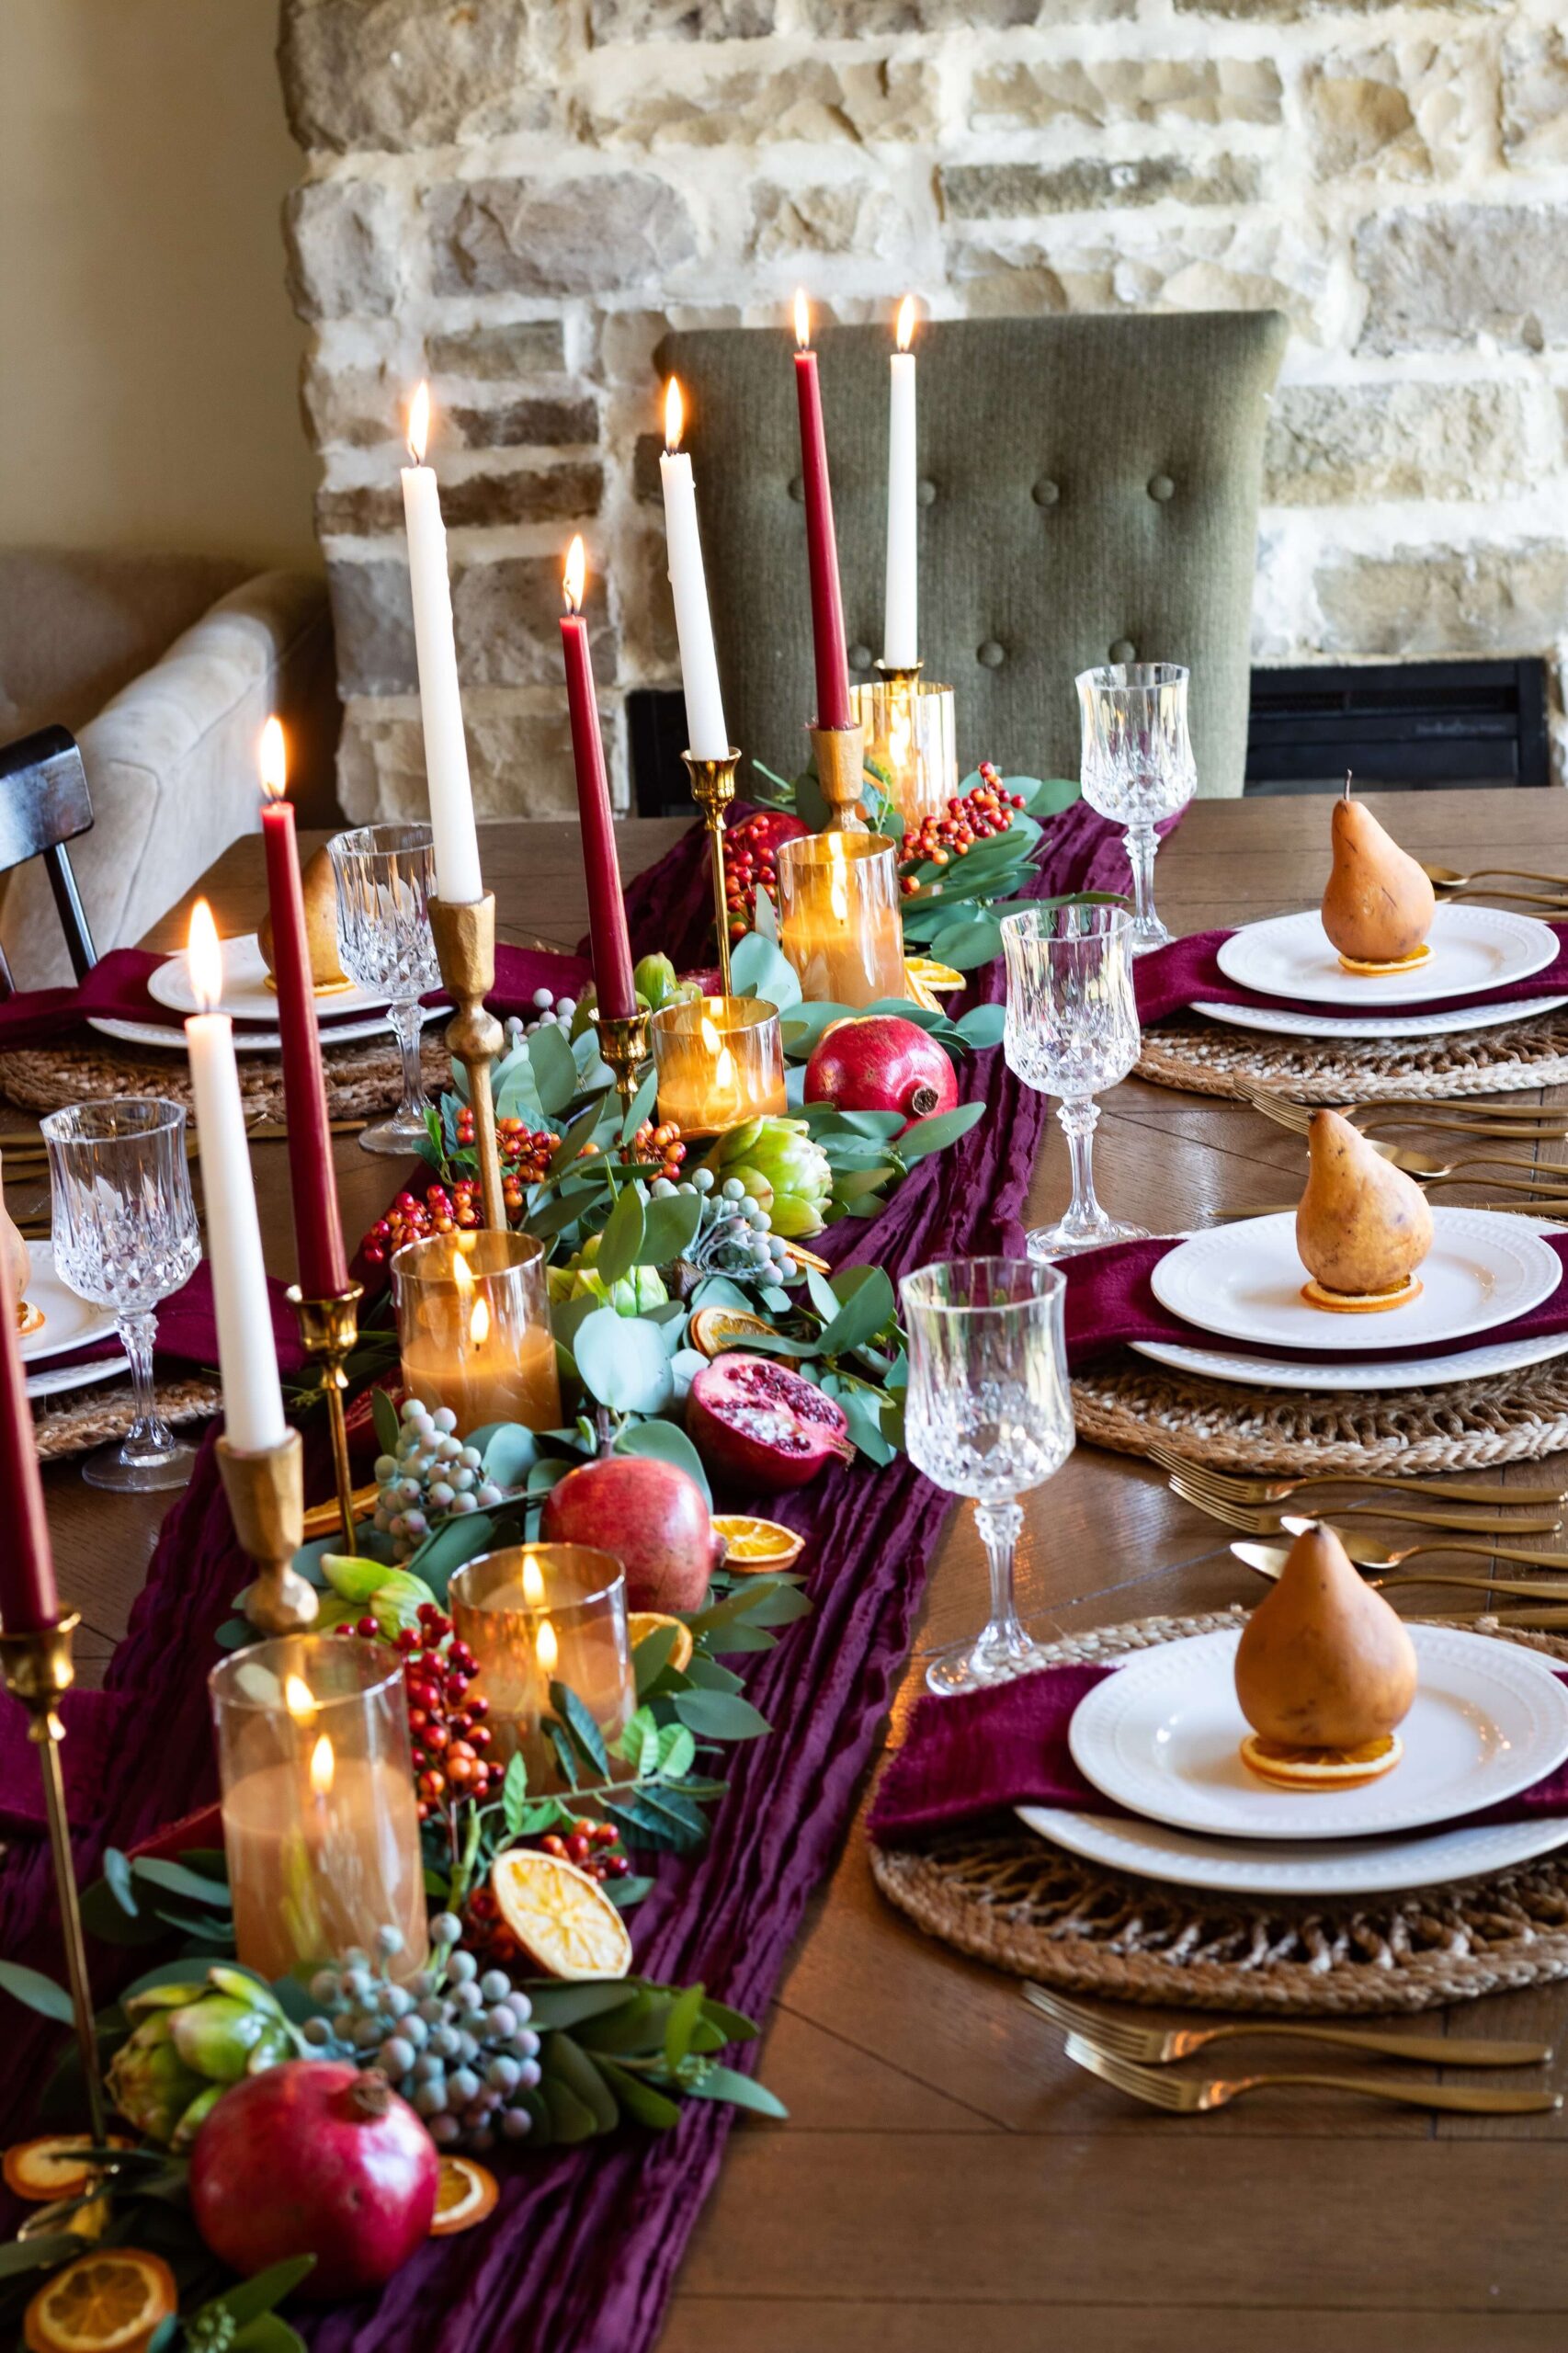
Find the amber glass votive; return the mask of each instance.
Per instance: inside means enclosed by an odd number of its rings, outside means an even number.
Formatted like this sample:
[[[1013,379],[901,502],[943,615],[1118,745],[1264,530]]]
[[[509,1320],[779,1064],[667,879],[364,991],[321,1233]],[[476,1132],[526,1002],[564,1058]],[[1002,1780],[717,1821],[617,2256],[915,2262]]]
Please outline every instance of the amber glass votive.
[[[797,972],[805,1000],[857,1006],[906,995],[895,847],[885,835],[835,831],[782,842],[776,854],[780,904],[779,945]]]
[[[540,1724],[550,1711],[549,1686],[558,1680],[584,1701],[611,1748],[634,1711],[635,1694],[621,1562],[609,1552],[587,1546],[543,1542],[505,1548],[468,1562],[449,1581],[449,1600],[456,1635],[472,1649],[478,1667],[472,1692],[488,1702],[494,1758],[523,1753],[531,1788],[560,1786],[554,1751]]]
[[[298,1635],[268,1641],[231,1654],[208,1677],[218,1746],[223,1825],[238,1961],[268,1979],[319,1964],[355,1945],[371,1950],[378,1929],[394,1927],[403,1942],[387,1965],[394,1977],[405,1981],[425,1966],[427,1956],[424,1877],[401,1657],[391,1660],[383,1647],[322,1635]]]
[[[546,1286],[544,1245],[531,1236],[486,1229],[431,1236],[402,1246],[390,1261],[405,1387],[427,1407],[452,1409],[460,1436],[496,1422],[517,1422],[540,1430],[561,1426],[560,1391]]]
[[[707,997],[667,1006],[653,1016],[649,1030],[658,1082],[658,1120],[677,1124],[685,1136],[712,1134],[759,1116],[784,1115],[788,1108],[778,1009],[765,1001],[739,996]]]
[[[893,675],[852,688],[851,701],[864,731],[866,760],[886,774],[890,793],[910,828],[928,815],[940,814],[958,786],[955,697],[952,688],[905,675]]]

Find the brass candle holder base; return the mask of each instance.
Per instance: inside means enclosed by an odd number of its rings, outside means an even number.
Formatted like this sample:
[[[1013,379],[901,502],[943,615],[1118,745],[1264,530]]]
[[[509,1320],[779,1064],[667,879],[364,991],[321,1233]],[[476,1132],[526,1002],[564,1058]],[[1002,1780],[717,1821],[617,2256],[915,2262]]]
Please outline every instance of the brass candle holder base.
[[[595,1014],[594,1018],[601,1057],[609,1067],[621,1101],[624,1120],[629,1115],[639,1086],[641,1071],[650,1056],[649,1012],[645,1007],[629,1016],[616,1017]]]
[[[39,1751],[52,1869],[61,1917],[66,1971],[94,2145],[102,2146],[106,2140],[106,2111],[98,2063],[97,2037],[65,1799],[60,1745],[65,1735],[57,1703],[74,1682],[73,1636],[80,1617],[72,1612],[49,1628],[0,1635],[0,1670],[6,1688],[28,1711],[29,1740]]]
[[[302,1443],[297,1430],[290,1430],[279,1446],[256,1451],[236,1449],[224,1436],[215,1441],[220,1467],[238,1542],[257,1571],[244,1608],[247,1620],[265,1637],[301,1631],[315,1620],[319,1605],[314,1588],[291,1566],[303,1537]]]
[[[508,1223],[503,1190],[490,1069],[505,1044],[502,1027],[483,1002],[495,982],[495,900],[492,892],[474,903],[449,904],[432,896],[427,906],[442,981],[459,1008],[445,1033],[446,1044],[467,1075],[485,1223],[494,1230],[506,1231]]]
[[[858,722],[843,727],[824,728],[813,724],[810,729],[818,783],[830,810],[824,831],[869,831],[860,800],[864,779],[864,730]]]
[[[724,846],[724,812],[735,797],[737,766],[742,754],[733,746],[722,760],[700,759],[688,751],[681,756],[689,774],[694,800],[702,814],[708,835],[711,867],[718,958],[723,996],[732,995],[728,908]]]
[[[358,1554],[356,1508],[345,1413],[347,1377],[344,1364],[358,1340],[358,1306],[362,1294],[362,1287],[352,1283],[344,1292],[308,1300],[297,1284],[287,1294],[299,1322],[301,1342],[308,1359],[320,1367],[319,1384],[327,1406],[343,1552],[351,1556]]]
[[[918,683],[925,665],[919,659],[912,665],[892,665],[880,658],[874,665],[881,678],[892,686],[915,687]]]

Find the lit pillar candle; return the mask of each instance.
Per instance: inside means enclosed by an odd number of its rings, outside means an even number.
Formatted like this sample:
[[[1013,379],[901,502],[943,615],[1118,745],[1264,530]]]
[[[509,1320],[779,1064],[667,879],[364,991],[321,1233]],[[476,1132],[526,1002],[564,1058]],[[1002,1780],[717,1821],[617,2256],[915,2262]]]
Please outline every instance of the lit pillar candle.
[[[406,1245],[393,1255],[391,1271],[398,1319],[403,1382],[411,1394],[431,1409],[450,1408],[460,1436],[497,1422],[521,1423],[534,1429],[559,1428],[562,1412],[554,1341],[550,1321],[542,1245],[531,1236],[488,1231],[427,1238]]]
[[[614,1556],[586,1545],[536,1543],[482,1555],[453,1575],[448,1593],[456,1634],[473,1653],[478,1669],[473,1693],[487,1700],[497,1760],[520,1751],[528,1763],[529,1789],[559,1787],[560,1776],[541,1720],[551,1712],[550,1684],[557,1680],[580,1698],[612,1746],[635,1705],[621,1563]]]
[[[723,712],[696,505],[691,458],[678,448],[683,426],[683,406],[678,381],[670,379],[665,404],[665,447],[660,463],[665,520],[669,575],[677,632],[687,726],[687,749],[696,759],[725,760],[730,749]]]
[[[414,463],[401,473],[403,498],[420,699],[438,896],[447,904],[473,904],[483,896],[459,684],[445,531],[435,472],[424,464],[430,410],[428,387],[422,382],[410,406],[408,445]]]
[[[892,842],[878,835],[824,833],[781,844],[778,864],[780,895],[779,947],[798,974],[805,1000],[857,1007],[906,995],[895,851]]]
[[[891,374],[883,661],[888,667],[912,668],[919,662],[917,568],[916,393],[915,359],[910,348],[915,316],[914,298],[906,296],[898,313],[897,348],[890,358]]]
[[[51,1543],[37,1457],[33,1421],[18,1341],[20,1298],[13,1287],[9,1252],[0,1249],[0,1491],[6,1498],[6,1526],[0,1545],[0,1629],[8,1634],[33,1632],[54,1625],[60,1616]]]
[[[562,575],[566,609],[561,622],[584,863],[587,890],[591,952],[597,1012],[612,1018],[631,1016],[636,1009],[633,972],[593,676],[587,627],[581,611],[585,582],[585,553],[580,535],[571,542]]]
[[[784,1115],[788,1108],[780,1026],[777,1008],[761,1000],[731,996],[700,999],[663,1008],[652,1017],[651,1040],[657,1076],[658,1118],[677,1125],[684,1135],[711,1134],[755,1118]]]
[[[199,899],[191,917],[188,954],[192,991],[202,1010],[185,1023],[203,1183],[208,1255],[212,1283],[227,1439],[237,1449],[253,1453],[280,1446],[287,1433],[231,1019],[211,1010],[222,995],[222,952],[210,906]]]
[[[306,1299],[324,1299],[347,1290],[348,1276],[339,1213],[292,806],[286,798],[286,748],[281,723],[272,717],[262,733],[260,776],[267,800],[261,815],[278,1006],[291,1199],[300,1285]]]
[[[839,573],[816,353],[810,347],[810,312],[803,290],[795,297],[796,371],[813,639],[816,692],[815,723],[819,729],[846,728],[853,723]]]

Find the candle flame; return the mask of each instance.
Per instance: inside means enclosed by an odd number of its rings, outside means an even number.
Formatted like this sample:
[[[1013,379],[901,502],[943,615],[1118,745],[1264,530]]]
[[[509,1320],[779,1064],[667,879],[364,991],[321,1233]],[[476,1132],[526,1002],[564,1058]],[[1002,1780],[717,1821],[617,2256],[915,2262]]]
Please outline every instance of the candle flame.
[[[270,800],[281,799],[286,792],[288,778],[286,740],[280,720],[274,714],[266,721],[260,738],[258,756],[259,774],[264,791]]]
[[[721,1038],[711,1020],[704,1013],[699,1019],[699,1029],[703,1044],[715,1058],[713,1076],[715,1086],[720,1089],[733,1089],[735,1082],[735,1064],[732,1050]]]
[[[187,966],[192,990],[201,1012],[210,1013],[222,999],[223,976],[222,949],[210,904],[202,897],[193,906],[187,942]]]
[[[335,1754],[330,1737],[324,1733],[318,1738],[312,1751],[309,1772],[312,1793],[318,1798],[324,1798],[332,1790],[335,1768]]]
[[[553,1677],[558,1664],[559,1647],[555,1631],[547,1617],[540,1621],[536,1637],[535,1649],[537,1661],[541,1673],[547,1677]]]
[[[427,381],[422,381],[411,400],[408,414],[407,446],[415,466],[424,464],[428,439],[431,410],[431,399]]]
[[[545,1586],[543,1576],[536,1558],[529,1552],[523,1557],[522,1586],[526,1602],[533,1606],[540,1605],[545,1597]]]
[[[684,423],[684,401],[678,380],[673,377],[669,381],[666,390],[665,412],[665,442],[666,450],[672,452],[678,449],[681,441]]]
[[[585,585],[585,551],[581,535],[575,535],[570,544],[563,569],[563,592],[567,610],[574,614],[580,612]]]
[[[896,332],[896,345],[899,351],[905,352],[910,348],[915,320],[915,307],[914,295],[905,295],[897,314]]]
[[[465,1256],[460,1246],[454,1253],[451,1273],[453,1284],[460,1298],[465,1301],[474,1288],[474,1279]]]
[[[487,1300],[481,1296],[475,1302],[471,1314],[469,1331],[471,1345],[476,1348],[482,1347],[488,1339],[491,1327],[491,1312]]]
[[[801,348],[809,347],[811,324],[809,304],[803,289],[797,289],[794,300],[794,324],[797,346]]]
[[[315,1718],[316,1703],[311,1688],[301,1677],[290,1674],[285,1677],[284,1693],[286,1705],[290,1714],[297,1722],[307,1722]]]
[[[843,835],[834,834],[827,836],[830,876],[829,884],[830,901],[834,915],[841,923],[848,923],[847,874]]]

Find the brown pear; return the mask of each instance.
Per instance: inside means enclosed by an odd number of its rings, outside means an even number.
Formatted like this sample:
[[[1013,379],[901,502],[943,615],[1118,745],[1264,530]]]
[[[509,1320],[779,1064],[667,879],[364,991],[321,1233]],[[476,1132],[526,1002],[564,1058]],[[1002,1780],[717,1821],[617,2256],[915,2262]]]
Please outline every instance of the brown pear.
[[[0,1252],[7,1270],[11,1293],[16,1302],[17,1331],[24,1333],[38,1330],[43,1320],[40,1312],[28,1303],[25,1295],[31,1270],[30,1256],[26,1241],[11,1218],[0,1191]]]
[[[1335,1533],[1314,1524],[1295,1540],[1277,1585],[1250,1615],[1242,1634],[1233,1669],[1237,1699],[1248,1722],[1263,1738],[1294,1747],[1353,1749],[1392,1733],[1407,1713],[1416,1693],[1417,1662],[1410,1636],[1394,1609],[1358,1575]]]
[[[1415,1181],[1382,1157],[1348,1120],[1334,1110],[1321,1108],[1312,1113],[1308,1132],[1310,1162],[1308,1179],[1296,1213],[1296,1243],[1303,1265],[1325,1290],[1351,1297],[1387,1292],[1406,1282],[1431,1249],[1434,1225],[1427,1199]]]
[[[1369,811],[1351,798],[1348,777],[1343,796],[1334,804],[1332,822],[1333,866],[1321,903],[1322,922],[1328,939],[1345,959],[1372,964],[1399,961],[1414,956],[1425,943],[1436,915],[1433,885],[1417,862],[1403,851]]]
[[[324,847],[312,854],[302,870],[301,883],[306,938],[312,982],[316,989],[346,985],[348,981],[338,961],[336,890],[335,874],[327,849]],[[271,917],[269,911],[259,926],[258,938],[262,957],[268,972],[275,972]]]

